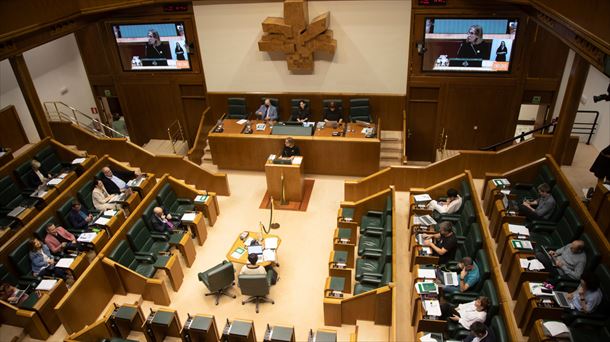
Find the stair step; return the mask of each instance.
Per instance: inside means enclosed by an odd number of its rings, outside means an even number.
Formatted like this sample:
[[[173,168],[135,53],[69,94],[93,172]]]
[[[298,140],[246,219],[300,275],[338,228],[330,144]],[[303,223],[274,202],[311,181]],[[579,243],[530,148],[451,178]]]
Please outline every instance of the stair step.
[[[401,159],[402,155],[399,150],[398,152],[392,151],[381,151],[380,156],[381,159]]]
[[[402,132],[400,131],[394,131],[382,130],[381,133],[381,140],[402,140]]]
[[[399,160],[380,160],[380,168],[385,168],[391,166],[398,166],[402,165],[401,161]]]
[[[398,150],[398,151],[402,150],[402,143],[397,141],[382,141],[380,146],[381,150]]]

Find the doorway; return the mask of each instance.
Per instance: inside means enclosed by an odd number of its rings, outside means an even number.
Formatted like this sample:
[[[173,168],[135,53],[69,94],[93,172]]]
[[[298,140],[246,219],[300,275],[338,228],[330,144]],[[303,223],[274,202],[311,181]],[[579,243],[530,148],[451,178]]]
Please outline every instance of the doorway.
[[[544,125],[547,120],[547,116],[550,105],[546,104],[521,104],[521,105],[517,122],[514,135],[516,137],[523,133],[525,133],[541,127]],[[534,135],[530,135],[523,137],[526,139],[532,138]]]

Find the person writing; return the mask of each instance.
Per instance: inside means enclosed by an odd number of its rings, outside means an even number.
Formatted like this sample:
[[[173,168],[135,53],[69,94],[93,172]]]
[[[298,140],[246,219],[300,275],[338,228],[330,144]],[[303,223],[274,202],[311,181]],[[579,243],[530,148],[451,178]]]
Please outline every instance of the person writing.
[[[444,201],[440,201],[432,200],[428,205],[428,209],[436,211],[441,214],[452,214],[458,211],[461,206],[462,202],[462,198],[458,194],[457,190],[451,188],[447,190],[447,199]]]
[[[496,59],[494,60],[501,62],[505,62],[506,60],[507,53],[507,49],[504,41],[501,41],[500,46],[497,48],[496,53]]]
[[[438,265],[446,265],[449,261],[454,260],[457,247],[457,238],[453,232],[452,227],[452,223],[449,221],[444,221],[439,224],[440,232],[433,234],[422,234],[425,240],[423,245],[430,247],[435,255],[439,256]],[[435,242],[429,238],[435,239]]]
[[[331,121],[335,121],[339,123],[343,122],[343,116],[340,108],[336,105],[334,101],[331,101],[325,109],[324,112],[324,118],[323,118],[325,122]]]
[[[301,100],[300,100],[297,108],[293,113],[292,118],[291,116],[291,121],[304,122],[308,121],[310,116],[310,112],[305,101]]]
[[[257,117],[258,116],[262,118],[260,119],[266,122],[270,122],[268,121],[274,122],[278,120],[278,115],[277,108],[271,104],[270,98],[266,98],[264,102],[256,112]]]
[[[483,30],[482,26],[478,25],[472,25],[469,29],[465,41],[461,43],[457,53],[457,58],[485,59],[489,59],[490,51],[491,47],[489,42],[485,42],[483,39]]]
[[[519,207],[519,214],[526,217],[530,221],[540,219],[548,220],[555,208],[556,204],[555,200],[551,194],[551,189],[549,185],[545,183],[541,183],[537,188],[539,197],[535,200],[525,199]]]
[[[299,147],[295,145],[293,137],[289,137],[285,139],[285,144],[282,151],[281,156],[281,157],[288,158],[295,156],[301,156]]]

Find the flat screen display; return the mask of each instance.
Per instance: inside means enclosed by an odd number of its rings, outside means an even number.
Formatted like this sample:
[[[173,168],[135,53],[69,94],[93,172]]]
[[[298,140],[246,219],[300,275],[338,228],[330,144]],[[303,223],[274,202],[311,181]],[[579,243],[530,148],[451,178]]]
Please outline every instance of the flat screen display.
[[[483,18],[426,18],[425,25],[425,51],[422,65],[423,71],[460,72],[509,72],[512,58],[512,53],[518,26],[518,19],[504,18],[500,19],[496,18],[491,19]]]
[[[191,69],[184,27],[184,23],[180,22],[172,23],[121,24],[112,26],[115,39],[117,44],[123,70],[128,71],[153,71],[157,70],[174,71],[189,70]]]

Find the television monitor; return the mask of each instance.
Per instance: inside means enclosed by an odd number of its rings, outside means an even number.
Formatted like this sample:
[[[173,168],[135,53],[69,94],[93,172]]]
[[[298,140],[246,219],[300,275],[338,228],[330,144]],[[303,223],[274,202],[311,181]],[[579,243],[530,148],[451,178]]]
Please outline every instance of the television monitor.
[[[170,23],[153,23],[121,24],[113,25],[112,27],[119,53],[123,70],[128,71],[176,71],[191,70],[191,67],[183,22],[174,22]]]
[[[518,26],[518,18],[426,18],[425,23],[424,48],[422,67],[423,71],[458,72],[509,72],[512,59],[512,53]]]

